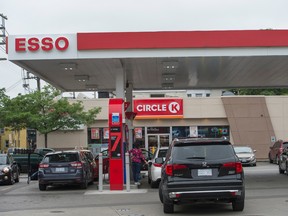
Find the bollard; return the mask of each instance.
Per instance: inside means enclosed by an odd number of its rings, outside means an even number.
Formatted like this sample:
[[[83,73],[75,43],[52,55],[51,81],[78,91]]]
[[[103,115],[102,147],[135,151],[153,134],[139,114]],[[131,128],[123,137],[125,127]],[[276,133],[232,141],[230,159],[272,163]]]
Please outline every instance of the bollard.
[[[99,185],[99,192],[102,192],[103,190],[103,154],[101,153],[99,153],[99,173],[98,171],[99,175],[98,177]]]
[[[125,164],[126,168],[125,166],[126,172],[126,191],[129,192],[130,192],[130,168],[129,157],[129,153],[126,152],[125,155]]]

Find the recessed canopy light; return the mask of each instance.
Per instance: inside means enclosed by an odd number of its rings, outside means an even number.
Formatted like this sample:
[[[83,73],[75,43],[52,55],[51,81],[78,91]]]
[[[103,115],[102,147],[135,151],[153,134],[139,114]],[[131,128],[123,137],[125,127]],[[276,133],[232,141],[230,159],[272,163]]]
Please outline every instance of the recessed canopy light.
[[[75,63],[61,63],[60,66],[62,70],[69,71],[76,70],[77,68],[77,64]]]
[[[76,80],[80,82],[85,82],[89,80],[89,76],[87,75],[76,75],[74,76],[75,80]]]

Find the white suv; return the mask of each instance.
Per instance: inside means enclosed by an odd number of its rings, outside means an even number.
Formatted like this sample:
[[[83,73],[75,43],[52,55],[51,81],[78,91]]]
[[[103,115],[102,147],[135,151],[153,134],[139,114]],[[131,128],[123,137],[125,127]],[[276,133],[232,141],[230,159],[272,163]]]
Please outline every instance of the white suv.
[[[166,156],[166,155],[168,148],[169,147],[161,147],[159,148],[158,148],[153,156],[153,157],[148,163],[148,182],[151,186],[152,188],[156,188],[158,187],[161,180],[161,168],[162,164],[159,164],[155,162],[155,159],[158,158],[163,158],[164,161]]]

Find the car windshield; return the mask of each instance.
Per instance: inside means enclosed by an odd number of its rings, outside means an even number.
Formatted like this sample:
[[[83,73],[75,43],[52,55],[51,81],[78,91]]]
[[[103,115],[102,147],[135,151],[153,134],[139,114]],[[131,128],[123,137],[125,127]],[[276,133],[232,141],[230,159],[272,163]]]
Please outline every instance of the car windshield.
[[[0,165],[6,165],[7,163],[7,157],[5,156],[0,156]]]
[[[201,145],[195,145],[175,146],[175,148],[173,152],[173,157],[176,159],[185,159],[196,160],[209,159],[214,160],[233,157],[235,153],[233,151],[232,147],[229,145],[217,145],[211,144],[207,145],[203,145],[199,144]]]
[[[56,154],[46,155],[46,156],[43,160],[43,162],[48,163],[56,163],[67,162],[71,162],[78,161],[77,156],[77,154],[73,153],[58,153],[60,154]]]
[[[235,152],[238,153],[252,153],[252,149],[249,147],[234,147]]]

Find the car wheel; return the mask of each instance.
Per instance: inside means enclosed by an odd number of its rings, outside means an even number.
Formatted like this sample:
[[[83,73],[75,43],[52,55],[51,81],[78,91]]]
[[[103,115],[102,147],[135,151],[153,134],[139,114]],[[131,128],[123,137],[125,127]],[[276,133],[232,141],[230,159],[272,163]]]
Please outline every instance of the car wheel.
[[[161,202],[162,204],[163,202],[163,198],[162,189],[162,185],[160,181],[158,193],[159,193],[159,198]]]
[[[151,179],[148,175],[148,184],[151,184]]]
[[[156,181],[152,181],[151,179],[151,188],[157,188],[159,185],[160,184]]]
[[[40,184],[39,182],[39,190],[41,191],[45,191],[47,187],[46,184]]]
[[[10,176],[9,185],[13,185],[15,183],[14,176],[14,175],[11,171]]]
[[[14,178],[16,183],[20,182],[19,181],[19,172],[18,171],[13,175],[15,175]]]
[[[174,213],[174,204],[172,203],[173,204],[169,203],[163,203],[163,209],[164,213]]]
[[[238,198],[232,201],[232,205],[233,211],[243,211],[244,207],[245,197],[245,192],[242,192],[242,193],[241,197]]]
[[[87,189],[88,185],[87,180],[86,178],[83,183],[80,184],[80,188],[83,189]]]
[[[284,170],[281,169],[281,165],[279,163],[278,168],[279,166],[279,174],[284,174]]]
[[[273,163],[273,159],[272,161],[270,153],[268,156],[270,164],[271,163]]]
[[[279,158],[277,154],[275,159],[276,161],[277,166],[279,163]]]

